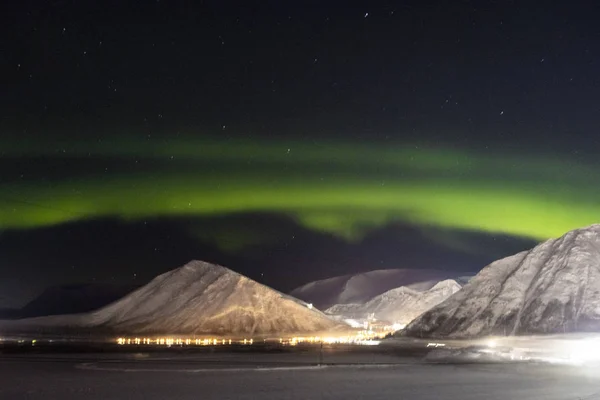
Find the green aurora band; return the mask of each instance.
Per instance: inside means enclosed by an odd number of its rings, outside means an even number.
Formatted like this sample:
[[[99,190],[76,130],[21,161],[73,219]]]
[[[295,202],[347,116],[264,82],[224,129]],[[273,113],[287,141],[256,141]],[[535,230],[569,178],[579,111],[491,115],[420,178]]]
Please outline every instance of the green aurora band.
[[[24,139],[0,141],[0,166],[5,172],[0,184],[0,229],[29,229],[72,221],[106,217],[117,217],[128,220],[173,216],[212,216],[251,212],[274,212],[291,216],[307,228],[329,232],[351,239],[359,237],[370,229],[398,220],[417,225],[491,232],[541,239],[560,235],[571,229],[597,222],[600,214],[600,174],[596,165],[577,163],[567,159],[547,156],[503,155],[426,146],[298,141],[199,139],[177,136],[158,140],[117,138],[113,140],[30,142]]]

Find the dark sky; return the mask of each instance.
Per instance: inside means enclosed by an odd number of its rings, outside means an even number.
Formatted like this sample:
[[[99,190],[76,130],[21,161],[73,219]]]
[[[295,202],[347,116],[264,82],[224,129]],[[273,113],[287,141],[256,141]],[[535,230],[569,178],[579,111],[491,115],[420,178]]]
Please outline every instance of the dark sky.
[[[538,7],[535,2],[489,1],[297,1],[7,1],[0,6],[0,80],[0,306],[20,306],[49,285],[79,282],[142,283],[193,258],[218,262],[284,291],[314,279],[381,268],[428,268],[475,272],[487,263],[577,227],[597,222],[600,211],[600,145],[596,129],[600,124],[600,11],[590,2],[552,2]]]

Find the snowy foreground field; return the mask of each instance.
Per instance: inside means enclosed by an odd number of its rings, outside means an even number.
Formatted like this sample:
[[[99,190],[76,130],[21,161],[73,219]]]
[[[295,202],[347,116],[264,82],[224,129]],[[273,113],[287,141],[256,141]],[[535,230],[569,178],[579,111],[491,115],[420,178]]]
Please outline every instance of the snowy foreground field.
[[[218,399],[426,399],[524,399],[600,399],[600,367],[590,367],[529,363],[432,363],[422,357],[404,355],[400,352],[384,353],[374,350],[353,351],[329,349],[323,354],[323,364],[318,366],[319,352],[314,349],[304,351],[281,353],[118,353],[96,354],[0,354],[0,374],[3,383],[0,387],[0,399],[201,399],[205,400]]]

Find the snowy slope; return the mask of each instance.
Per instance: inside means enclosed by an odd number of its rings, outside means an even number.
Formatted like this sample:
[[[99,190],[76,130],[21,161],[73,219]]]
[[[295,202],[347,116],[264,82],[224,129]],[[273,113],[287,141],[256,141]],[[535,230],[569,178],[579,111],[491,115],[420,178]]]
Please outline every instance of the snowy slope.
[[[315,332],[333,328],[338,324],[316,309],[310,309],[307,304],[278,292],[224,267],[198,261],[193,261],[184,266],[161,275],[148,284],[116,302],[84,317],[84,324],[94,326],[104,326],[119,331],[146,333],[182,333],[249,334]]]
[[[374,297],[392,289],[404,286],[420,291],[431,289],[438,282],[445,279],[455,278],[455,275],[445,271],[431,270],[390,269],[388,270],[376,270],[354,275],[345,275],[308,283],[290,292],[292,296],[313,304],[320,309],[326,309],[336,304],[359,303],[365,303]]]
[[[362,304],[341,304],[335,305],[326,310],[325,313],[344,319],[364,320],[368,318],[372,315],[375,319],[397,324],[406,325],[418,316],[445,300],[450,296],[460,290],[461,286],[455,280],[444,280],[436,284],[428,290],[422,291],[418,291],[405,286],[393,289],[375,297],[367,302]]]
[[[411,323],[402,334],[411,336],[466,337],[494,334],[501,335],[587,331],[600,331],[600,224],[569,232],[560,238],[546,241],[532,249],[492,263],[475,276],[458,292]]]

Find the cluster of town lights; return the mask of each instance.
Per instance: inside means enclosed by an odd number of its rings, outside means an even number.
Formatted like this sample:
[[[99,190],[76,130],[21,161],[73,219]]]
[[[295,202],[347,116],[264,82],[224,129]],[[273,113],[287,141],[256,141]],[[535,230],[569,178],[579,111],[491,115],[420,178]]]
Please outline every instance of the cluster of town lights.
[[[252,338],[236,339],[210,338],[189,338],[171,337],[143,338],[137,337],[133,338],[127,337],[120,337],[115,341],[120,345],[146,345],[171,346],[207,346],[230,345],[252,345],[257,342]],[[352,336],[331,336],[323,337],[319,336],[303,337],[297,337],[273,339],[263,339],[261,343],[272,343],[277,342],[282,345],[286,345],[295,346],[299,344],[349,344],[372,345],[380,344],[377,339],[381,339],[384,335],[375,333],[371,331],[365,331]]]
[[[163,337],[159,338],[138,338],[140,337],[132,338],[121,337],[117,339],[117,344],[122,345],[164,345],[168,346],[179,345],[201,345],[208,346],[240,344],[253,344],[253,339],[244,339],[240,341],[232,341],[232,339],[224,339],[208,338],[200,339]]]
[[[330,336],[326,337],[294,337],[287,340],[280,339],[280,343],[295,346],[304,343],[313,344],[317,343],[332,344],[349,344],[372,345],[379,344],[379,341],[374,339],[382,339],[385,335],[377,334],[371,332],[367,333],[361,333],[351,336],[342,336],[334,337]]]

